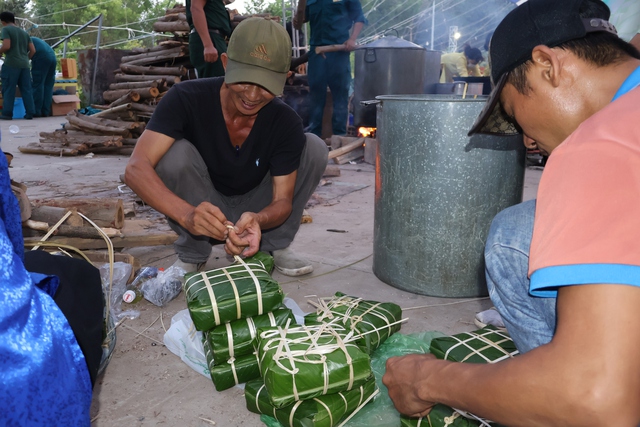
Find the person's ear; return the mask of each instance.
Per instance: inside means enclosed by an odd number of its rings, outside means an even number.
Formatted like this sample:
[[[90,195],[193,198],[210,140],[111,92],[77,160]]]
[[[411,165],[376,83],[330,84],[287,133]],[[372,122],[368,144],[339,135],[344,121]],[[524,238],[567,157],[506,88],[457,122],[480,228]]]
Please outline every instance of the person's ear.
[[[532,52],[532,60],[534,67],[534,76],[538,76],[544,81],[549,83],[556,88],[560,82],[560,77],[562,69],[562,61],[558,56],[557,51],[544,45],[539,45],[534,48]]]
[[[220,53],[220,59],[222,63],[223,67],[225,70],[226,71],[228,60],[228,56],[226,53],[222,53],[221,55]]]

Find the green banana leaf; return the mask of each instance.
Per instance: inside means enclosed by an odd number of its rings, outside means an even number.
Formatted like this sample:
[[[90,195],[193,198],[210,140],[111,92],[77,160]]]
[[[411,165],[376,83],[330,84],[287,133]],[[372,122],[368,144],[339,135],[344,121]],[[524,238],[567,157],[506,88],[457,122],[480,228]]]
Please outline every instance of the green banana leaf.
[[[222,391],[230,388],[234,386],[260,377],[260,367],[256,353],[238,357],[239,358],[233,358],[225,362],[215,364],[209,344],[203,339],[204,349],[212,380],[217,391]]]
[[[509,358],[519,354],[514,343],[506,331],[499,330],[493,326],[490,325],[482,329],[472,332],[456,334],[457,335],[436,338],[431,341],[430,350],[437,358],[460,362],[475,363],[495,363]]]
[[[214,360],[226,360],[232,357],[238,357],[244,355],[253,353],[255,351],[254,346],[257,342],[257,330],[260,328],[280,326],[284,326],[290,318],[292,322],[296,322],[291,309],[278,309],[271,312],[258,316],[238,320],[220,325],[209,331],[204,332],[204,339],[208,342],[213,354]]]
[[[494,426],[496,424],[491,424],[487,422],[484,423],[477,419],[468,418],[457,412],[453,409],[445,405],[439,404],[434,406],[427,416],[419,418],[411,418],[404,415],[401,416],[401,427],[478,427],[484,425]]]
[[[282,303],[284,295],[280,285],[270,276],[263,263],[257,260],[250,261],[200,273],[190,273],[185,276],[184,290],[190,315],[197,330],[206,331],[224,323],[244,318],[261,315],[271,311]]]
[[[271,274],[273,270],[275,265],[273,257],[266,252],[260,251],[250,257],[245,258],[244,261],[246,263],[257,261],[261,262],[264,266],[266,271]]]
[[[391,303],[383,303],[365,300],[338,292],[328,301],[320,300],[320,304],[315,313],[305,315],[305,324],[337,323],[347,328],[357,331],[358,338],[356,344],[369,354],[373,353],[386,339],[401,328],[402,309],[397,304]]]
[[[367,381],[371,374],[370,357],[354,343],[354,337],[338,325],[325,325],[276,328],[262,329],[259,335],[258,350],[262,375],[273,405],[278,408],[292,404],[297,401],[353,389]]]
[[[268,415],[275,418],[286,427],[333,427],[351,414],[362,405],[378,390],[373,376],[367,382],[349,391],[321,396],[278,409],[272,405],[266,389],[262,380],[258,379],[248,382],[245,387],[245,398],[248,410],[254,413]]]

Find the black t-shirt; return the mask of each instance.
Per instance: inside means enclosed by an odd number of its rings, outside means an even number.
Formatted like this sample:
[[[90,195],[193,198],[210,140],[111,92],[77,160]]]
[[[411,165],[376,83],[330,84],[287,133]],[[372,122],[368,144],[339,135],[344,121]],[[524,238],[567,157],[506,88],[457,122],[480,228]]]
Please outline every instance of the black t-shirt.
[[[287,175],[298,169],[301,155],[306,140],[303,130],[302,121],[295,111],[279,99],[274,99],[259,111],[252,129],[243,145],[238,149],[232,145],[224,120],[220,99],[220,90],[225,77],[217,77],[186,81],[176,85],[162,98],[146,128],[178,140],[184,138],[191,142],[198,150],[207,166],[212,181],[217,191],[227,196],[244,194],[258,186],[268,171],[273,176]]]

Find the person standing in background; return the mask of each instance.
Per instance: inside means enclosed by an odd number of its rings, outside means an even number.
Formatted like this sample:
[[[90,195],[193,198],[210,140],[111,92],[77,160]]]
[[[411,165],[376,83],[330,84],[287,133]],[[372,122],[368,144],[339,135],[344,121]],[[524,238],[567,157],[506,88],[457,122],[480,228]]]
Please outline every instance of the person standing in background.
[[[347,130],[349,85],[351,80],[350,53],[356,46],[356,40],[366,22],[360,2],[356,0],[307,0],[303,21],[310,23],[311,34],[308,67],[308,80],[310,92],[310,104],[309,131],[321,137],[322,132],[322,125],[327,85],[331,91],[333,102],[332,131],[333,135],[345,135]],[[320,46],[344,44],[344,50],[319,54],[315,54],[315,48]],[[293,21],[294,28],[300,29],[303,23],[296,15]]]
[[[454,82],[453,77],[466,77],[473,76],[480,77],[482,74],[478,65],[484,59],[481,52],[478,48],[473,48],[468,44],[463,45],[463,52],[456,52],[443,54],[441,57],[441,63],[442,71],[440,81],[440,83],[447,83]]]
[[[225,38],[231,35],[231,25],[228,12],[222,0],[186,0],[186,16],[191,30],[189,38],[189,45],[190,61],[195,68],[198,78],[224,76],[225,71],[220,59],[220,55],[228,50]]]
[[[0,14],[0,21],[2,26],[0,54],[5,54],[5,60],[0,73],[2,84],[3,110],[0,119],[12,120],[15,95],[17,85],[20,89],[26,113],[24,118],[28,120],[33,118],[35,108],[33,99],[29,61],[35,53],[35,48],[27,32],[16,26],[15,21],[15,15],[11,12],[5,11]]]
[[[46,42],[41,39],[33,36],[31,39],[36,51],[32,58],[31,71],[34,106],[35,110],[34,117],[47,117],[52,115],[51,109],[57,62],[56,56],[54,51]]]

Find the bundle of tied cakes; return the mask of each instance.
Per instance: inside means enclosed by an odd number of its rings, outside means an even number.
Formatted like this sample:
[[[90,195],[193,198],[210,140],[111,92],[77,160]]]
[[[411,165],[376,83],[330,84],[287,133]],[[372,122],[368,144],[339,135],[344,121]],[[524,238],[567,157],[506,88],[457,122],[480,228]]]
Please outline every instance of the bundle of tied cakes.
[[[396,304],[388,302],[384,303],[373,301],[369,301],[338,292],[330,299],[319,299],[318,303],[309,302],[316,307],[316,312],[305,316],[305,325],[326,323],[337,324],[352,332],[356,339],[356,344],[370,355],[388,338],[394,333],[400,330],[401,324],[406,319],[402,319],[402,309]]]
[[[255,347],[258,328],[283,325],[294,318],[292,312],[282,305],[284,294],[279,284],[270,275],[273,268],[273,258],[265,253],[260,252],[243,260],[238,257],[233,265],[199,273],[188,274],[185,279],[184,289],[190,315],[197,330],[203,331],[203,344],[212,379],[217,390],[221,391],[261,376]]]
[[[430,352],[440,359],[466,363],[496,363],[514,357],[519,354],[515,344],[505,330],[490,325],[477,331],[461,333],[451,336],[446,336],[433,339],[430,345]],[[402,427],[418,427],[422,426],[437,427],[449,426],[454,427],[499,426],[496,423],[483,419],[472,414],[442,405],[436,405],[427,416],[419,418],[401,417]]]
[[[245,389],[245,397],[249,411],[274,417],[286,427],[334,427],[365,405],[378,393],[372,373],[369,355],[355,343],[357,337],[342,325],[324,323],[315,325],[290,327],[290,323],[282,327],[261,329],[258,341],[258,350],[262,379],[248,382]]]

